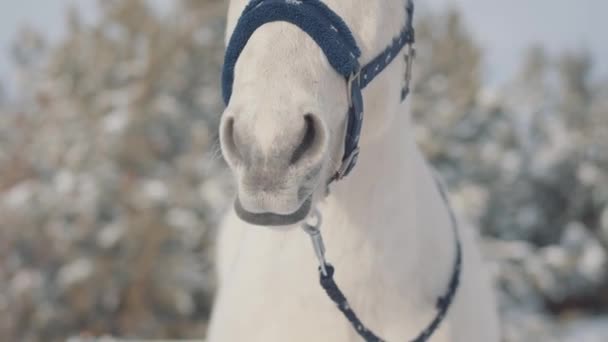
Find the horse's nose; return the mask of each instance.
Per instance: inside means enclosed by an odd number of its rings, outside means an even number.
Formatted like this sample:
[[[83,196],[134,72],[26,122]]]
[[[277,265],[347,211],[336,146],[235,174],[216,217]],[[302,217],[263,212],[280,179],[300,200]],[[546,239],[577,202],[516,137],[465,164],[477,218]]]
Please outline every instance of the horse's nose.
[[[236,117],[228,117],[222,120],[220,131],[220,137],[223,153],[228,162],[233,166],[239,165],[248,168],[258,168],[263,165],[267,168],[302,168],[320,161],[325,145],[325,135],[323,125],[320,119],[312,114],[305,114],[300,121],[296,119],[280,125],[275,122],[267,125],[261,124],[245,120],[241,123]]]
[[[323,124],[319,118],[310,113],[298,119],[285,120],[280,118],[273,122],[257,121],[245,116],[223,118],[220,129],[220,138],[224,157],[235,172],[238,186],[238,204],[242,213],[247,212],[256,214],[265,213],[288,215],[301,211],[305,204],[310,202],[310,197],[314,189],[315,182],[320,174],[324,153],[327,148],[327,134]]]

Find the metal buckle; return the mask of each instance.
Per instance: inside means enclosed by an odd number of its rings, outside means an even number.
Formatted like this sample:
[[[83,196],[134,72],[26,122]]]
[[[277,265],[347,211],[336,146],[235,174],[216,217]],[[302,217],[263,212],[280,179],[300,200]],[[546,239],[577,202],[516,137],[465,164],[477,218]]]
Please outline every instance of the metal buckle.
[[[353,163],[358,155],[359,153],[359,149],[357,146],[347,157],[342,160],[342,163],[336,173],[332,180],[340,180],[346,176],[346,175],[352,167]],[[353,85],[356,81],[360,85],[361,70],[357,69],[347,80],[347,95],[349,111],[353,105],[352,93]]]
[[[416,56],[416,51],[412,43],[408,43],[410,44],[407,44],[407,53],[405,56],[406,68],[405,81],[404,90],[406,94],[409,93],[410,88],[410,84],[412,76],[412,70],[413,62]]]
[[[342,163],[336,173],[336,180],[340,180],[344,178],[353,165],[353,163],[358,156],[359,154],[359,147],[356,147],[342,162]]]
[[[354,73],[350,75],[347,81],[347,96],[349,108],[352,106],[352,87],[355,81],[360,83],[360,77],[361,71],[362,70],[358,69]]]
[[[320,227],[322,222],[322,218],[320,212],[315,208],[314,213],[308,218],[313,220],[313,224],[307,221],[302,224],[302,229],[310,236],[317,259],[318,259],[321,271],[324,276],[327,276],[326,264],[325,253],[325,248],[321,234]]]

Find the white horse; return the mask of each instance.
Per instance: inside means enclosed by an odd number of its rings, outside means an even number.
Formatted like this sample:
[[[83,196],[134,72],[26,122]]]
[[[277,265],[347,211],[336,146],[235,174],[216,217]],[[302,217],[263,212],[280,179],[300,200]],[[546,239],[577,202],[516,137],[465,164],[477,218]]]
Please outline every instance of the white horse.
[[[223,116],[220,131],[223,153],[236,178],[239,207],[246,212],[285,215],[300,211],[307,198],[322,214],[327,257],[336,268],[335,278],[359,318],[376,333],[389,341],[407,341],[417,336],[436,315],[435,300],[445,292],[453,272],[455,256],[455,237],[450,218],[427,163],[415,143],[412,126],[399,97],[406,63],[399,57],[364,91],[365,115],[358,164],[347,178],[332,185],[330,194],[326,195],[326,182],[339,166],[342,156],[348,100],[345,79],[336,73],[319,47],[308,35],[292,24],[276,22],[264,25],[253,34],[236,65],[232,99]],[[209,328],[208,342],[285,342],[360,341],[359,337],[318,284],[317,263],[308,237],[295,225],[270,229],[246,223],[232,209],[220,229],[217,247],[217,263],[219,287]],[[446,318],[430,341],[494,342],[500,340],[494,297],[471,229],[460,228],[463,253],[463,264],[460,286]],[[352,31],[362,52],[360,60],[366,63],[386,47],[402,28],[405,21],[404,0],[325,0],[326,4],[345,21]],[[231,0],[229,9],[227,32],[229,38],[248,0]]]

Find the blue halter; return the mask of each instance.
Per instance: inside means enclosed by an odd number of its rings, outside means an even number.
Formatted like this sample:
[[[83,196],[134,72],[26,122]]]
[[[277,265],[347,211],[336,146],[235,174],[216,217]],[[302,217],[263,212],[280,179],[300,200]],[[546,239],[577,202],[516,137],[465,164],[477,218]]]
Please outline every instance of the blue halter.
[[[223,100],[227,106],[232,94],[235,66],[240,55],[253,33],[264,24],[279,21],[289,22],[307,33],[319,46],[336,72],[344,77],[349,89],[349,107],[342,165],[330,181],[342,179],[351,171],[356,163],[359,152],[359,142],[363,118],[363,103],[362,90],[399,55],[404,46],[414,44],[414,30],[412,25],[413,13],[413,4],[411,0],[407,0],[407,19],[403,30],[383,52],[362,68],[359,61],[361,53],[352,33],[342,19],[321,1],[317,0],[252,0],[245,8],[230,39],[226,52],[222,76]],[[403,101],[409,92],[410,65],[413,55],[411,50],[407,55],[408,60],[406,83],[401,95]]]

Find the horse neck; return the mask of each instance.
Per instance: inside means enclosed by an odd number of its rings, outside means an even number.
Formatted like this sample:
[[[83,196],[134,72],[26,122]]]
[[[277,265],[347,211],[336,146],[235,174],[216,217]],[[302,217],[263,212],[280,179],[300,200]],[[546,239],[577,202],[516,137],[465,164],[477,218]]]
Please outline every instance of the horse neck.
[[[449,273],[454,253],[454,241],[448,214],[426,162],[417,147],[404,109],[402,105],[390,127],[382,137],[361,146],[360,158],[353,172],[342,181],[334,184],[327,202],[326,215],[334,218],[332,223],[343,222],[327,229],[327,245],[332,246],[333,252],[360,265],[369,261],[363,259],[375,258],[382,266],[369,264],[370,268],[402,270],[398,274],[403,282],[411,281],[411,277],[425,278],[420,282],[434,285],[438,283],[443,284],[444,277]],[[352,246],[364,244],[368,247],[368,255],[355,255],[361,252]],[[375,113],[367,111],[366,118],[373,118]],[[422,260],[433,260],[431,266]]]

